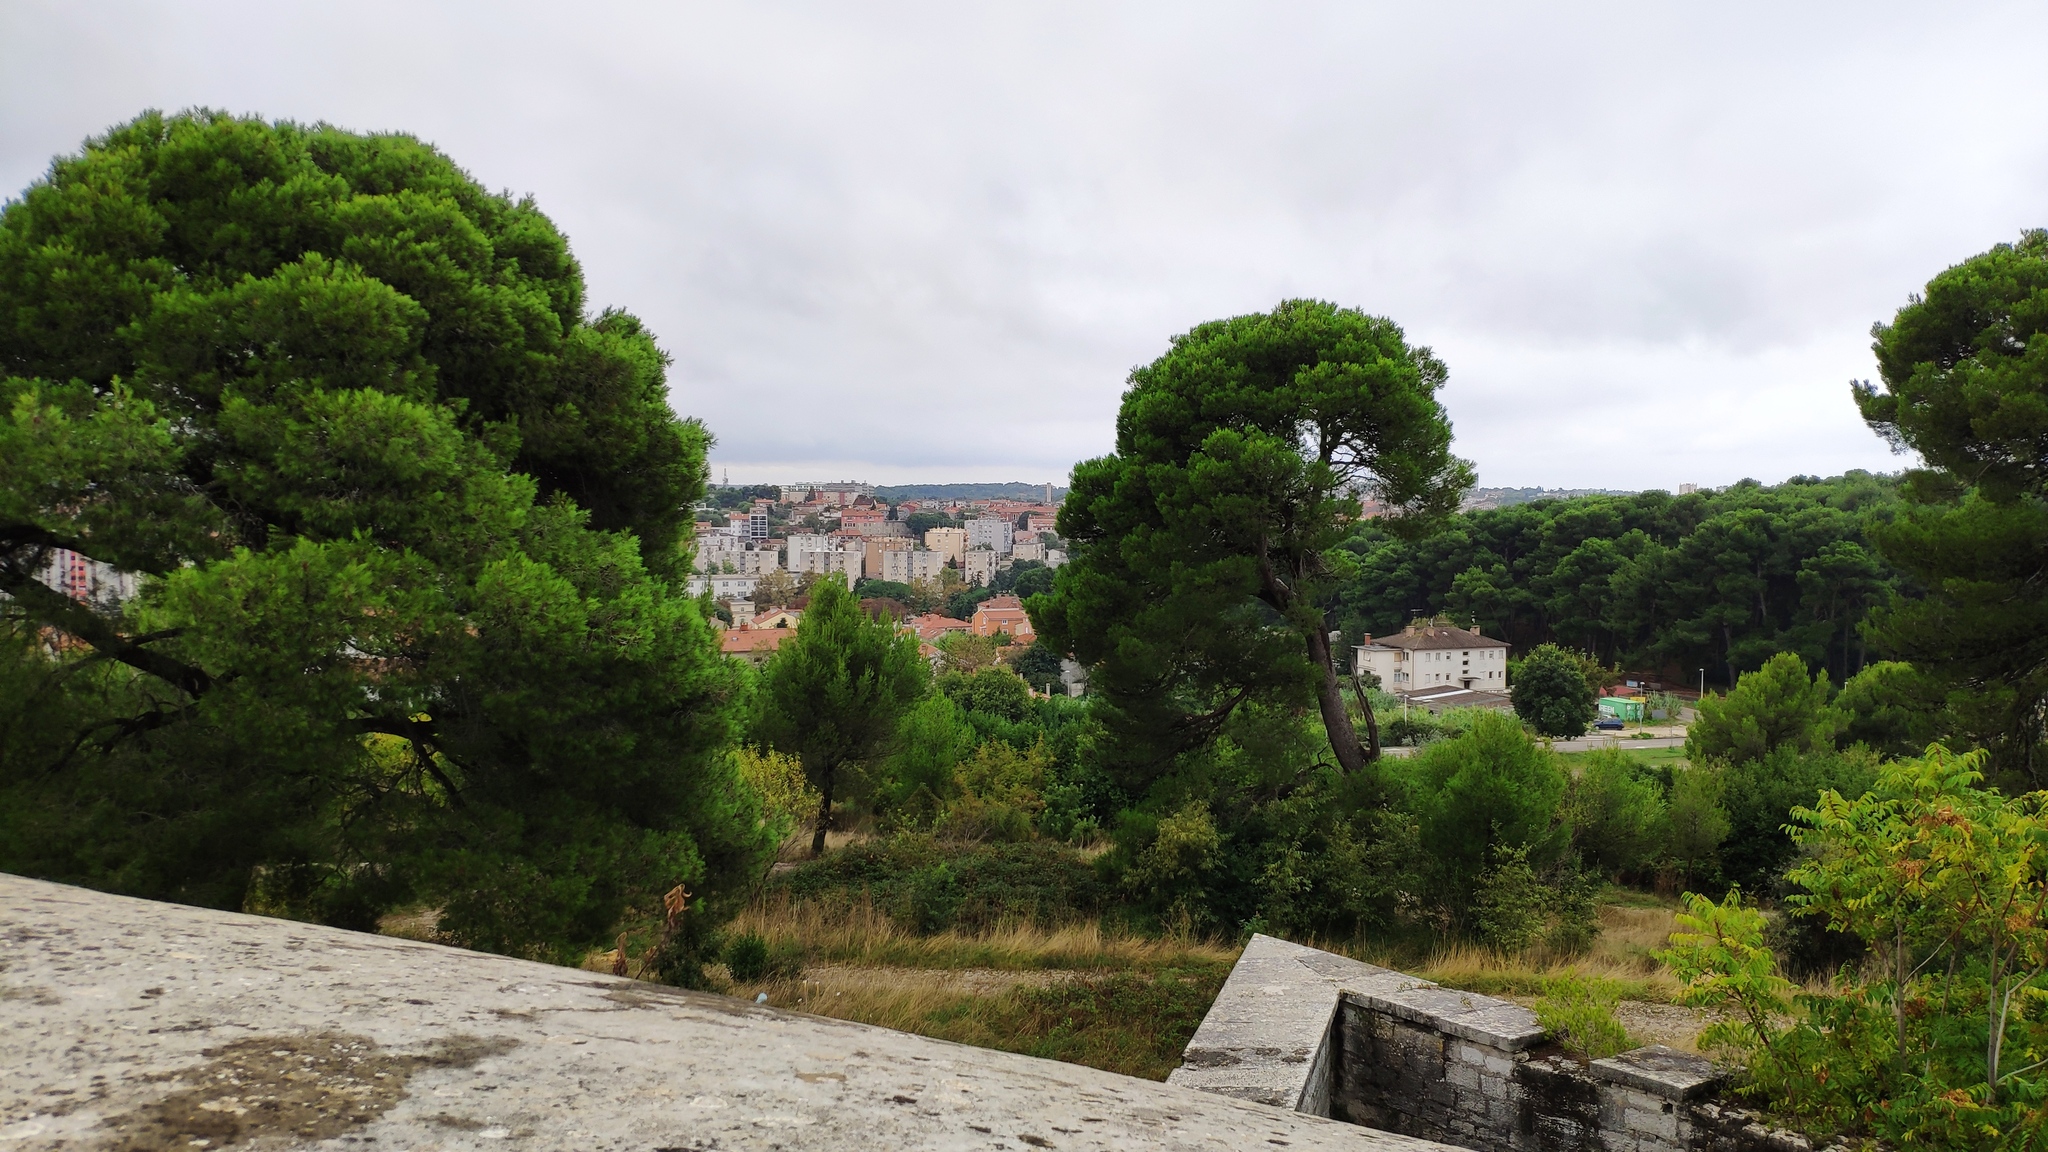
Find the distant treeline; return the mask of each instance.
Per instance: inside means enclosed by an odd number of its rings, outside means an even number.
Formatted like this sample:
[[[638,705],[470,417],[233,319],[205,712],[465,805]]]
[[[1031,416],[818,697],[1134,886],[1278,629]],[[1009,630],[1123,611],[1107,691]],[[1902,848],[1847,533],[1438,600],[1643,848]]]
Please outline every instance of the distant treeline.
[[[1772,487],[1747,480],[1723,490],[1675,496],[1661,492],[1542,501],[1455,515],[1445,530],[1417,541],[1400,540],[1369,520],[1345,544],[1361,565],[1335,596],[1336,620],[1349,637],[1396,632],[1416,614],[1445,612],[1525,651],[1545,641],[1569,645],[1631,670],[1654,671],[1687,684],[1705,667],[1709,683],[1727,684],[1780,651],[1794,651],[1839,681],[1861,669],[1867,655],[1859,626],[1871,610],[1899,590],[1901,579],[1866,542],[1865,524],[1894,514],[1897,478],[1856,471],[1829,480],[1801,476]]]

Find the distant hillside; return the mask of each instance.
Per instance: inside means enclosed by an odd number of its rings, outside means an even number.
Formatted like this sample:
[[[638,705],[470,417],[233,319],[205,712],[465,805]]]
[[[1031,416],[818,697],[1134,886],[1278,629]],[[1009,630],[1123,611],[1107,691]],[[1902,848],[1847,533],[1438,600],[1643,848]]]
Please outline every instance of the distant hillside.
[[[892,503],[908,500],[963,500],[1008,499],[1023,501],[1043,501],[1045,494],[1045,485],[1020,482],[1004,483],[964,483],[878,486],[875,490],[876,498]],[[1052,489],[1054,503],[1063,501],[1069,489],[1056,485]]]
[[[1623,496],[1636,494],[1631,490],[1584,489],[1549,489],[1541,487],[1526,488],[1475,488],[1466,497],[1461,507],[1467,511],[1497,508],[1543,500],[1550,500],[1589,496]]]

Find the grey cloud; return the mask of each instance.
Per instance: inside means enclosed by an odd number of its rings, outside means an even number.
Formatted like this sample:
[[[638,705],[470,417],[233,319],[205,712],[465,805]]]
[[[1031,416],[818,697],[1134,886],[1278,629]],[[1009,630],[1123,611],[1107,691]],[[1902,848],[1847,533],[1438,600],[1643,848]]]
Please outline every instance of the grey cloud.
[[[424,136],[491,185],[534,194],[571,236],[597,301],[640,312],[675,356],[674,400],[720,436],[714,459],[741,480],[828,471],[876,478],[1044,479],[1108,448],[1124,375],[1194,323],[1312,294],[1393,316],[1447,358],[1460,445],[1488,482],[1655,487],[1898,464],[1855,420],[1843,381],[1872,374],[1865,330],[1938,269],[2039,222],[2048,150],[2044,15],[2027,5],[1261,5],[501,5],[369,2],[320,8],[248,4],[19,4],[0,9],[0,188],[19,189],[84,137],[147,107],[205,105]]]

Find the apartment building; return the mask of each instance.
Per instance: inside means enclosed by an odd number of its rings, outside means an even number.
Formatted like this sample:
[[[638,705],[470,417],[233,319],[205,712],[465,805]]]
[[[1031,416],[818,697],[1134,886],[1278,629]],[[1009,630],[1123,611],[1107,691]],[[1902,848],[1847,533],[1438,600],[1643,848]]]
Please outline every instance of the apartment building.
[[[887,549],[880,552],[880,579],[908,584],[918,580],[936,580],[945,564],[946,557],[937,551],[907,549]]]
[[[894,551],[910,551],[914,546],[914,541],[906,537],[878,536],[865,538],[863,546],[865,573],[869,578],[881,578],[884,566],[884,554]]]
[[[1509,644],[1435,620],[1412,623],[1401,634],[1376,638],[1368,634],[1354,649],[1354,672],[1376,674],[1383,689],[1397,694],[1445,686],[1479,692],[1506,693],[1506,660]]]
[[[997,569],[999,557],[991,548],[969,548],[964,554],[961,569],[964,581],[969,584],[984,586],[990,584]]]
[[[923,537],[926,548],[945,557],[946,561],[958,566],[962,565],[967,547],[967,533],[964,528],[940,527],[927,530]]]
[[[802,567],[792,569],[794,573],[843,574],[847,577],[849,585],[866,575],[864,552],[855,550],[830,550],[826,551],[807,551],[800,553]]]
[[[1034,637],[1033,629],[1018,597],[1010,595],[991,597],[977,605],[971,624],[974,635],[991,636],[999,632],[1005,633],[1018,640],[1029,641]]]
[[[1008,519],[977,518],[966,522],[967,544],[969,548],[987,548],[999,555],[1007,555],[1012,551],[1014,540],[1014,524]]]

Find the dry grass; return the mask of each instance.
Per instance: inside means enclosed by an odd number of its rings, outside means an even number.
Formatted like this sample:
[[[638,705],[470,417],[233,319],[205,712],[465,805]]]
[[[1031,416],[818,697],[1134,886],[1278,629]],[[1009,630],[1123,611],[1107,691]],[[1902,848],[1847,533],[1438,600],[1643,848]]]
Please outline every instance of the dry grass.
[[[730,926],[731,933],[760,935],[776,954],[799,954],[807,965],[826,963],[857,967],[881,966],[924,969],[1071,970],[1150,970],[1234,964],[1239,948],[1204,941],[1139,937],[1105,931],[1096,919],[1053,928],[1015,922],[980,935],[950,931],[920,937],[865,901],[850,906],[795,902],[775,897],[750,906]]]
[[[979,1046],[1034,1055],[1157,1080],[1177,1066],[1184,1048],[1227,975],[1228,964],[1213,964],[1193,971],[1121,972],[1002,971],[989,969],[914,969],[883,967],[831,967],[807,969],[802,977],[726,986],[728,993],[750,1000],[763,993],[771,1005]]]
[[[1626,999],[1651,1003],[1670,1003],[1679,989],[1679,982],[1650,953],[1665,946],[1675,925],[1673,909],[1666,907],[1629,907],[1610,905],[1600,908],[1601,932],[1588,952],[1574,957],[1555,956],[1538,949],[1511,957],[1474,945],[1458,945],[1438,950],[1414,974],[1450,987],[1497,996],[1539,996],[1545,980],[1567,975],[1610,979],[1623,986]]]

